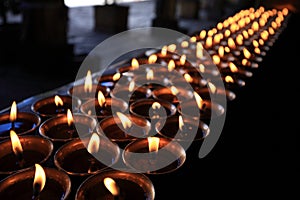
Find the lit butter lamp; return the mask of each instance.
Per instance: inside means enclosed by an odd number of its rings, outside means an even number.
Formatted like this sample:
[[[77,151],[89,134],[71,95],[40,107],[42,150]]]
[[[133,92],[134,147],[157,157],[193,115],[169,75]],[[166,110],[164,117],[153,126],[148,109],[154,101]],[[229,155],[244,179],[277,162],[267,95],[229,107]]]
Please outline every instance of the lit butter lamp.
[[[99,77],[98,80],[98,84],[102,86],[107,87],[110,89],[114,88],[116,83],[119,81],[122,75],[121,73],[117,72],[118,73],[106,74],[105,74]]]
[[[53,151],[53,146],[52,142],[46,139],[42,138],[38,136],[20,136],[19,138],[15,131],[11,130],[10,133],[10,139],[5,140],[0,143],[0,175],[3,176],[9,175],[21,170],[32,167],[36,163],[42,164],[46,162],[50,157]]]
[[[101,91],[98,91],[98,98],[96,99],[92,99],[88,100],[81,105],[80,110],[83,113],[94,118],[98,118],[98,122],[104,118],[112,115],[112,106],[114,110],[114,111],[125,112],[128,108],[128,103],[120,98],[113,98],[105,97]]]
[[[9,113],[5,113],[0,115],[0,140],[2,140],[6,139],[10,137],[10,130],[14,130],[18,135],[33,134],[37,129],[41,122],[41,118],[36,114],[31,112],[18,112],[17,108],[17,104],[14,100],[11,107]]]
[[[15,173],[9,176],[0,182],[0,199],[23,199],[40,200],[38,199],[49,200],[58,199],[63,200],[68,199],[71,189],[71,183],[70,179],[67,174],[63,172],[56,169],[50,168],[43,168],[40,164],[35,164],[34,167]]]
[[[169,139],[152,136],[151,137],[139,139],[132,142],[127,145],[124,150],[122,156],[125,165],[136,172],[139,172],[149,174],[163,174],[170,173],[180,168],[184,163],[186,159],[186,153],[182,146],[179,143]]]
[[[94,99],[99,91],[100,91],[106,96],[108,96],[110,91],[110,88],[105,86],[94,83],[93,82],[92,74],[90,70],[88,70],[86,76],[84,80],[84,84],[74,84],[70,89],[69,87],[68,93],[69,95],[74,96],[81,100],[83,102],[89,99]]]
[[[45,121],[40,125],[39,130],[39,134],[43,137],[50,140],[54,143],[55,147],[56,148],[61,145],[67,142],[79,137],[79,133],[82,134],[88,135],[92,133],[92,132],[95,128],[98,121],[90,116],[89,116],[79,113],[72,114],[72,113],[69,109],[66,114],[63,116],[59,116],[50,118]]]
[[[93,133],[92,135],[88,137],[78,138],[67,143],[58,149],[54,156],[54,163],[57,168],[62,170],[68,174],[73,177],[86,177],[89,175],[97,173],[112,166],[114,164],[119,160],[120,150],[117,144],[112,142],[106,138],[98,135],[97,133]]]
[[[83,182],[77,190],[75,200],[92,200],[96,197],[100,200],[130,200],[155,200],[155,193],[154,186],[152,182],[148,177],[143,174],[139,173],[135,173],[110,169],[96,174],[89,177]]]
[[[78,110],[80,105],[81,105],[81,101],[78,99],[74,97],[72,97],[68,95],[54,95],[52,96],[43,98],[36,101],[32,104],[31,109],[32,111],[36,113],[44,119],[48,119],[48,118],[60,115],[62,115],[66,114],[68,109],[73,110]]]

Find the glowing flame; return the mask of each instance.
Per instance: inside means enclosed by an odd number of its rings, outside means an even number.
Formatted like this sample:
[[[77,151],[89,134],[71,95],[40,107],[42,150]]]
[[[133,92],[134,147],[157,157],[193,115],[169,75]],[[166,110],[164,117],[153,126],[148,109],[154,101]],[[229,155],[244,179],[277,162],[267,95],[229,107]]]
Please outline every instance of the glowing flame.
[[[257,46],[254,50],[254,51],[256,54],[260,54],[261,52],[259,48]]]
[[[182,132],[184,124],[182,116],[180,114],[179,119],[179,128]]]
[[[92,77],[91,72],[92,71],[88,70],[85,80],[84,86],[84,90],[85,92],[89,92],[89,94],[92,90]]]
[[[232,49],[236,49],[236,46],[234,40],[232,38],[228,38],[228,46]]]
[[[248,49],[244,48],[243,49],[243,53],[245,58],[249,59],[251,56],[251,54]]]
[[[219,44],[221,40],[221,36],[218,34],[216,34],[213,39],[213,41],[215,44]]]
[[[99,134],[93,133],[89,141],[88,145],[87,150],[90,154],[97,153],[99,151],[100,143],[100,137],[97,135]]]
[[[147,138],[148,142],[149,152],[157,152],[159,148],[159,146],[160,138],[158,137],[149,137]]]
[[[275,33],[274,29],[271,27],[270,28],[269,26],[268,31],[270,35],[274,35]]]
[[[220,30],[222,30],[223,26],[223,25],[220,21],[217,25],[217,29]]]
[[[20,141],[18,136],[17,135],[15,131],[11,130],[10,133],[11,142],[12,146],[12,149],[15,155],[17,156],[23,153],[23,149]]]
[[[146,77],[146,79],[149,80],[153,80],[154,76],[154,73],[152,69],[151,69],[147,72]]]
[[[234,81],[232,77],[228,75],[225,77],[225,82],[230,83],[234,83]]]
[[[161,54],[164,58],[167,54],[167,46],[163,46],[161,50]]]
[[[34,190],[39,190],[35,192],[40,193],[43,189],[45,185],[46,181],[46,175],[44,170],[39,164],[35,164],[35,172],[33,186]]]
[[[247,39],[249,38],[249,35],[247,31],[245,30],[244,29],[242,33],[244,38]]]
[[[224,33],[225,38],[226,37],[229,37],[231,34],[230,30],[226,30]]]
[[[149,56],[148,61],[149,64],[153,64],[156,63],[157,59],[157,55],[153,54]]]
[[[245,66],[249,63],[247,59],[243,59],[242,61],[242,65]]]
[[[239,45],[243,45],[243,37],[240,33],[236,38],[236,43]]]
[[[196,48],[196,54],[197,58],[202,58],[203,56],[203,45],[199,42],[198,41]]]
[[[260,45],[264,45],[264,40],[263,39],[259,39],[259,43]]]
[[[204,39],[206,36],[206,30],[201,30],[199,34],[200,39]]]
[[[152,109],[160,109],[161,108],[161,104],[157,102],[154,102],[152,105]]]
[[[139,68],[139,63],[137,59],[135,58],[134,57],[131,61],[131,65],[133,70],[135,70]]]
[[[171,52],[175,52],[176,50],[176,45],[174,44],[170,44],[167,48],[168,51]]]
[[[263,31],[262,31],[260,35],[262,39],[266,41],[267,39],[268,41],[269,33],[269,32],[265,30]]]
[[[186,81],[186,82],[190,83],[194,80],[193,79],[189,74],[185,73],[184,76],[184,77]]]
[[[210,92],[214,94],[215,93],[217,89],[215,85],[213,83],[209,82],[208,81],[207,85],[210,91]]]
[[[224,57],[224,47],[222,46],[221,45],[218,49],[218,53],[221,58]]]
[[[287,8],[283,8],[282,11],[282,13],[284,16],[288,15],[289,11]]]
[[[107,177],[105,178],[104,179],[104,184],[105,186],[110,192],[113,196],[118,196],[120,192],[119,189],[119,188],[116,183],[112,178],[108,177]]]
[[[230,67],[231,72],[236,73],[234,72],[238,72],[238,69],[234,63],[230,62],[229,65],[229,69]]]
[[[212,37],[210,36],[206,38],[205,46],[208,48],[212,47],[212,42],[213,44]]]
[[[199,71],[202,73],[206,72],[205,71],[205,66],[203,64],[199,64]]]
[[[135,87],[135,83],[133,79],[132,81],[130,81],[128,89],[130,93],[131,92],[133,91]]]
[[[213,59],[214,64],[219,65],[221,61],[220,57],[217,55],[213,55],[212,59]]]
[[[248,33],[251,37],[254,33],[254,30],[250,29],[248,29]]]
[[[253,31],[258,31],[259,29],[259,23],[255,21],[253,22],[251,27]]]
[[[112,78],[114,82],[115,81],[116,81],[120,79],[121,75],[120,73],[115,73]]]
[[[58,105],[63,106],[63,100],[57,95],[55,95],[54,100],[56,106],[60,106]]]
[[[168,71],[170,71],[170,72],[174,70],[175,68],[175,64],[174,60],[171,59],[169,62],[167,68],[168,66]]]
[[[180,58],[180,64],[183,65],[185,64],[186,60],[186,55],[183,54]]]
[[[224,46],[224,51],[227,53],[231,52],[230,51],[230,49],[227,45],[225,48]]]
[[[254,47],[259,47],[259,42],[258,44],[257,40],[253,40],[252,44],[253,44]]]
[[[171,86],[170,89],[172,94],[176,96],[179,92],[179,91],[175,86]],[[157,103],[156,101],[155,103]],[[153,106],[153,105],[152,104],[152,106]]]
[[[183,48],[187,48],[189,45],[188,41],[182,41],[181,44],[182,49]]]
[[[198,39],[194,36],[190,38],[190,42],[193,43],[195,43],[197,40]]]
[[[10,118],[9,116],[10,122],[12,122],[16,121],[17,115],[17,106],[15,101],[13,101],[10,112]]]
[[[198,93],[194,91],[193,94],[194,92],[194,96],[199,109],[202,109],[203,105],[203,100]]]
[[[98,91],[98,102],[101,107],[105,104],[106,100],[102,92],[100,91]]]
[[[69,126],[71,126],[73,122],[74,118],[73,120],[73,116],[70,109],[68,109],[67,112],[67,122]]]
[[[119,112],[116,112],[116,113],[120,120],[124,129],[130,128],[132,125],[132,123],[129,118],[125,115]]]

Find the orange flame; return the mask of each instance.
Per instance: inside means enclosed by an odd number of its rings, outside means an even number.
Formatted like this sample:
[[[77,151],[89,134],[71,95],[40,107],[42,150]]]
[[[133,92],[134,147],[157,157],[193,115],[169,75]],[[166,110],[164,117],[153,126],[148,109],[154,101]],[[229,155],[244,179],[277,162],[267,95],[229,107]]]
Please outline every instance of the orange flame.
[[[85,80],[84,89],[84,91],[90,93],[92,90],[92,77],[91,72],[92,71],[88,70]]]
[[[120,73],[115,73],[112,78],[114,82],[115,81],[116,81],[120,79],[121,75]]]
[[[185,64],[186,60],[186,55],[183,54],[180,58],[180,64],[183,65]]]
[[[205,66],[203,64],[199,64],[199,71],[202,73],[206,72],[205,71]]]
[[[171,59],[169,62],[167,68],[168,66],[168,71],[170,71],[170,72],[174,70],[175,68],[175,64],[174,60]]]
[[[231,72],[236,73],[234,72],[238,72],[238,69],[234,63],[230,62],[229,65],[229,69],[230,67]]]
[[[228,38],[228,46],[232,49],[236,49],[236,46],[234,40],[232,38]]]
[[[203,56],[203,45],[199,42],[198,41],[196,48],[196,54],[197,58],[202,58]]]
[[[212,59],[213,59],[214,64],[219,65],[221,61],[220,57],[217,55],[213,55]]]
[[[152,69],[151,69],[147,72],[146,77],[146,79],[149,80],[153,80],[154,76],[154,73]]]
[[[160,109],[161,108],[161,104],[157,102],[154,102],[152,105],[152,109]]]
[[[163,46],[161,50],[161,54],[164,58],[167,54],[167,46]]]
[[[55,95],[54,100],[56,106],[60,106],[58,105],[63,106],[63,100],[57,95]]]
[[[73,116],[70,109],[68,109],[67,112],[67,122],[69,126],[71,126],[73,122],[74,118],[73,120]]]
[[[15,155],[17,155],[17,156],[23,153],[23,149],[20,141],[18,136],[17,135],[15,131],[11,130],[10,131],[10,136],[12,147],[12,149]]]
[[[225,82],[230,83],[234,83],[234,81],[232,77],[228,75],[225,77]]]
[[[182,41],[181,43],[181,47],[184,48],[188,48],[189,44],[188,41]]]
[[[90,154],[97,153],[99,151],[100,145],[100,137],[97,135],[99,134],[93,133],[89,141],[88,145],[87,150]]]
[[[135,70],[139,68],[139,63],[137,59],[135,58],[134,57],[131,61],[131,65],[133,70]]]
[[[180,114],[179,119],[179,128],[182,132],[184,124],[182,116]]]
[[[171,86],[170,89],[172,94],[176,96],[179,92],[179,91],[175,86]],[[156,101],[155,103],[157,103]]]
[[[39,164],[35,164],[35,172],[33,186],[34,190],[36,190],[38,188],[39,191],[36,192],[40,193],[42,191],[45,185],[46,181],[46,175],[44,170]]]
[[[195,43],[197,40],[198,39],[194,36],[190,38],[190,42],[193,43]]]
[[[251,56],[251,54],[248,49],[244,48],[243,49],[243,53],[245,58],[249,59]]]
[[[194,92],[194,96],[199,109],[202,109],[203,105],[203,100],[198,93],[194,91],[193,94]]]
[[[9,116],[10,122],[12,122],[16,121],[17,115],[17,106],[15,101],[13,101],[10,112],[10,118]]]
[[[190,83],[194,80],[193,79],[189,74],[185,73],[184,76],[184,77],[186,81],[186,82]]]
[[[217,89],[215,85],[213,83],[209,82],[208,81],[207,85],[210,91],[210,92],[214,94],[215,93]]]
[[[200,39],[204,39],[206,36],[206,30],[201,30],[199,34]]]
[[[153,64],[156,63],[157,59],[157,55],[153,54],[149,56],[148,61],[149,64]]]
[[[118,196],[120,192],[119,189],[119,188],[116,183],[112,178],[108,177],[107,177],[105,178],[104,179],[104,184],[105,186],[110,192],[113,196]]]
[[[135,83],[133,79],[131,82],[130,80],[129,87],[128,88],[129,92],[133,92],[133,91],[135,87]]]
[[[171,52],[175,52],[177,47],[176,46],[175,44],[170,44],[167,48],[168,51]]]
[[[120,120],[124,129],[130,128],[132,125],[132,123],[129,118],[125,115],[119,112],[116,112],[116,113]]]
[[[98,102],[101,107],[105,104],[106,100],[102,92],[100,91],[98,91]]]
[[[149,152],[157,152],[159,148],[159,146],[160,138],[158,137],[149,137],[147,138],[148,142]]]
[[[240,33],[236,38],[236,43],[239,45],[243,45],[243,37]]]
[[[221,45],[218,49],[218,54],[222,59],[224,56],[224,47],[222,46]]]
[[[213,44],[212,37],[210,36],[206,38],[206,40],[205,44],[207,48],[213,47],[212,46],[212,42]]]

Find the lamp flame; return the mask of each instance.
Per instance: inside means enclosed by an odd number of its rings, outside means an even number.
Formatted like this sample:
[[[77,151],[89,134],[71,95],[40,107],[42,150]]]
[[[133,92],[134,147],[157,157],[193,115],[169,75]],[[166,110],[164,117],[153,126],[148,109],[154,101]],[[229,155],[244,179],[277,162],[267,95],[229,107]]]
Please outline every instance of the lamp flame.
[[[190,75],[190,74],[185,73],[184,76],[185,80],[189,83],[190,83],[194,80],[193,79]]]
[[[230,83],[234,83],[234,81],[232,77],[228,75],[225,77],[225,82]]]
[[[209,82],[208,81],[207,85],[210,91],[210,92],[214,94],[215,93],[217,89],[215,85],[213,83]]]
[[[186,60],[186,55],[184,53],[180,58],[180,64],[183,65],[185,64]]]
[[[238,70],[238,69],[234,63],[230,62],[229,65],[230,71],[234,73],[239,71]]]
[[[179,128],[182,132],[184,124],[182,116],[180,114],[179,119]]]
[[[139,68],[139,63],[137,59],[135,58],[134,57],[131,61],[131,65],[133,70],[135,70]]]
[[[135,83],[133,79],[131,82],[130,80],[129,87],[128,88],[129,92],[133,92],[133,91],[135,87]]]
[[[220,57],[217,55],[213,55],[212,59],[213,59],[214,64],[219,65],[221,61]]]
[[[208,48],[211,48],[212,46],[212,42],[213,44],[212,39],[212,37],[210,36],[206,38],[205,46]]]
[[[56,106],[63,106],[63,100],[57,95],[55,95],[54,100]]]
[[[87,150],[90,154],[97,153],[99,151],[100,143],[100,137],[97,135],[99,134],[93,133],[89,141],[88,145]]]
[[[84,91],[89,93],[92,92],[92,77],[91,72],[92,71],[88,70],[85,80],[84,87]]]
[[[105,104],[106,100],[102,92],[102,91],[99,90],[98,93],[98,102],[101,107]]]
[[[151,69],[147,72],[146,77],[146,79],[149,80],[153,80],[154,76],[154,73],[152,69]]]
[[[161,50],[161,54],[164,58],[167,54],[167,46],[163,46]]]
[[[157,55],[153,54],[149,56],[148,60],[148,64],[152,64],[156,63],[157,59]]]
[[[181,47],[184,48],[188,48],[189,44],[188,41],[182,41],[181,43]]]
[[[169,62],[167,68],[168,66],[168,71],[170,72],[174,70],[175,68],[175,63],[173,59],[172,58]]]
[[[197,43],[196,50],[196,54],[197,58],[202,58],[203,56],[203,47],[202,43],[198,42]]]
[[[202,73],[206,72],[205,71],[205,66],[203,64],[199,64],[199,71]]]
[[[236,49],[236,46],[234,40],[232,38],[228,38],[228,46],[232,49]]]
[[[198,93],[194,91],[193,94],[194,92],[194,96],[199,109],[202,109],[203,105],[203,100]]]
[[[46,181],[46,175],[44,170],[39,164],[35,164],[35,172],[33,185],[33,189],[35,194],[39,194],[43,189],[45,185]]]
[[[178,89],[174,86],[171,86],[170,89],[172,94],[175,96],[179,93]],[[156,101],[155,103],[157,103]]]
[[[130,128],[132,125],[132,123],[128,117],[123,114],[119,112],[116,112],[116,113],[120,120],[124,129]]]
[[[218,53],[221,58],[224,57],[224,47],[222,46],[221,45],[218,49]]]
[[[73,116],[70,109],[68,109],[67,112],[67,122],[69,126],[71,126],[73,122],[74,121]]]
[[[15,101],[13,101],[10,112],[10,118],[9,116],[10,122],[12,122],[16,121],[17,115],[17,106]]]
[[[249,59],[251,56],[251,54],[249,50],[245,48],[243,48],[243,53],[245,58]]]
[[[148,142],[149,152],[157,152],[159,148],[159,146],[160,138],[158,137],[149,137],[147,138]]]
[[[157,102],[154,102],[152,105],[152,109],[160,109],[161,108],[161,104]]]
[[[116,81],[120,79],[121,75],[120,73],[115,73],[112,78],[114,82],[115,81]]]
[[[206,36],[206,30],[201,30],[199,34],[200,39],[204,39]]]
[[[167,48],[168,51],[171,52],[175,52],[176,48],[176,45],[174,44],[170,44]]]
[[[15,131],[11,130],[10,131],[10,136],[11,140],[12,148],[13,151],[16,156],[22,155],[23,151],[23,149],[20,141],[18,136],[17,135]]]
[[[104,184],[105,186],[110,192],[113,196],[118,196],[120,192],[119,189],[119,188],[116,183],[112,178],[108,177],[107,177],[105,178],[104,179]]]

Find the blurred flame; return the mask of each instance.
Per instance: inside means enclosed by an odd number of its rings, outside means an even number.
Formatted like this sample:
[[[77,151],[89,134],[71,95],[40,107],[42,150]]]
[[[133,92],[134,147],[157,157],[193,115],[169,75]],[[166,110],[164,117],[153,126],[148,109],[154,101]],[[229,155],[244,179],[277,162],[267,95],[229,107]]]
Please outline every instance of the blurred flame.
[[[194,92],[194,96],[199,109],[202,109],[203,105],[203,101],[199,94],[198,93],[194,91],[193,94]]]
[[[180,58],[180,64],[183,65],[185,64],[186,60],[186,55],[184,53]]]
[[[146,79],[149,80],[153,80],[154,76],[154,73],[152,69],[151,69],[147,72],[146,77]]]
[[[90,154],[97,153],[99,151],[100,145],[100,137],[97,135],[99,134],[93,133],[89,141],[88,145],[87,150]]]
[[[163,57],[167,55],[167,46],[165,46],[167,45],[163,46],[161,50],[161,54]]]
[[[225,37],[229,37],[231,34],[230,30],[227,29],[224,33],[224,35]]]
[[[243,37],[240,33],[236,38],[236,43],[239,45],[243,45]]]
[[[189,44],[188,41],[182,41],[181,43],[181,47],[184,48],[188,48]]]
[[[101,107],[105,104],[106,100],[102,92],[100,91],[98,91],[98,102]]]
[[[56,106],[60,106],[58,105],[63,106],[63,100],[57,95],[55,95],[54,100]]]
[[[222,46],[221,45],[218,49],[218,54],[221,58],[224,57],[224,47]]]
[[[73,122],[73,116],[70,109],[68,109],[67,112],[67,122],[70,127]]]
[[[193,80],[193,79],[189,74],[186,73],[185,72],[184,77],[186,81],[187,82],[191,83]]]
[[[121,75],[120,73],[115,73],[112,78],[114,82],[115,81],[116,81],[120,79]]]
[[[206,36],[206,30],[201,30],[199,34],[200,39],[204,39]]]
[[[38,193],[40,193],[43,189],[45,185],[46,181],[46,175],[44,170],[39,164],[35,164],[35,172],[33,186],[34,190],[38,189]]]
[[[234,83],[234,81],[232,77],[228,75],[225,77],[225,82],[230,83]]]
[[[130,80],[129,87],[128,88],[129,92],[133,92],[133,91],[135,87],[135,83],[133,79],[131,82]]]
[[[228,38],[228,46],[232,49],[236,49],[236,46],[234,40],[232,38]]]
[[[167,68],[168,66],[168,71],[170,71],[170,72],[174,70],[175,68],[175,63],[173,59],[172,58],[169,62]]]
[[[206,72],[205,71],[205,66],[203,64],[199,64],[199,71],[202,73]]]
[[[134,71],[135,70],[139,68],[139,63],[137,59],[135,58],[134,57],[131,61],[131,65]]]
[[[171,52],[175,52],[176,48],[176,45],[174,44],[170,44],[167,48],[167,50]]]
[[[261,52],[259,48],[257,46],[254,50],[254,51],[256,54],[260,54]]]
[[[159,146],[160,138],[158,137],[149,137],[147,138],[148,142],[149,152],[157,152],[159,148]]]
[[[154,102],[152,105],[152,109],[160,109],[161,108],[161,104],[157,102]]]
[[[245,58],[249,59],[251,56],[251,54],[248,49],[244,48],[243,49],[243,53]]]
[[[125,115],[119,112],[116,112],[116,113],[120,120],[124,129],[130,128],[132,125],[132,123],[129,118]]]
[[[196,54],[197,58],[202,58],[203,56],[203,45],[199,42],[198,41],[196,48]]]
[[[120,192],[119,189],[119,188],[116,183],[112,178],[108,177],[107,177],[105,178],[104,179],[104,184],[105,186],[110,192],[113,196],[118,196]]]
[[[157,59],[157,55],[153,54],[149,56],[148,61],[149,64],[153,64],[156,63]]]
[[[217,55],[213,55],[212,59],[213,59],[214,64],[219,65],[221,61],[220,57]]]
[[[92,90],[92,77],[91,72],[92,71],[88,70],[85,80],[84,86],[84,90],[85,92],[89,92],[89,94]]]
[[[215,93],[217,89],[215,85],[213,83],[209,82],[208,81],[207,85],[210,91],[210,92],[214,94]]]
[[[171,86],[170,89],[172,94],[175,96],[179,93],[179,91],[175,86]],[[155,103],[157,103],[156,101]],[[153,105],[152,104],[152,106],[153,106]]]
[[[212,42],[213,44],[212,37],[210,36],[206,38],[206,40],[205,44],[207,48],[213,47],[212,46]]]
[[[190,38],[190,42],[193,43],[195,43],[197,40],[198,39],[194,36]]]
[[[230,67],[231,72],[236,73],[234,72],[238,72],[238,69],[234,63],[230,62],[229,65],[229,69]]]
[[[180,114],[179,119],[179,128],[182,132],[184,124],[182,116]]]
[[[19,155],[23,153],[23,149],[20,141],[18,136],[17,135],[15,131],[11,130],[10,131],[10,136],[12,147],[12,149],[15,155]]]
[[[17,115],[17,106],[15,101],[13,101],[10,112],[10,118],[9,116],[10,122],[12,122],[16,121]]]

